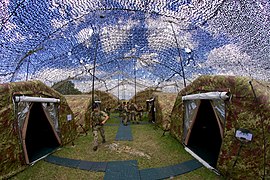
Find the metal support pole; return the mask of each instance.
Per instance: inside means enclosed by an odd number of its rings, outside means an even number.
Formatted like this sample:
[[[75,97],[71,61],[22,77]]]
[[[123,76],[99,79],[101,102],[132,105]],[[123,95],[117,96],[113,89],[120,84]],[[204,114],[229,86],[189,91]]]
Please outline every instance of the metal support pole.
[[[118,103],[120,103],[119,94],[119,82],[120,74],[118,74]]]
[[[135,92],[134,99],[136,105],[136,61],[134,58],[134,73],[135,87]]]
[[[93,106],[95,102],[94,98],[94,94],[96,93],[94,93],[95,89],[94,87],[95,83],[94,85],[95,76],[96,64],[97,53],[98,45],[99,37],[97,37],[95,49],[94,56],[93,74],[91,75],[93,76],[92,81],[92,112],[93,110]]]
[[[184,83],[184,87],[186,87],[186,82],[185,77],[184,68],[181,56],[181,52],[180,51],[178,42],[176,36],[174,28],[172,22],[169,22],[172,28],[172,29],[174,36],[175,41],[177,46],[178,54],[180,59],[180,63],[182,72],[182,75]]]
[[[26,81],[28,81],[29,68],[30,58],[30,56],[27,62],[27,68]]]

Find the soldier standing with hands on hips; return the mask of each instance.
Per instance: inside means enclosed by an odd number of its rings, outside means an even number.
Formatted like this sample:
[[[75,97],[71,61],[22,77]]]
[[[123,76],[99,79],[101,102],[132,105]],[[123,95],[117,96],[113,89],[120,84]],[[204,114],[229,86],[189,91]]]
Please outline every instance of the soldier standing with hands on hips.
[[[100,110],[98,105],[99,104],[95,103],[93,105],[93,112],[91,114],[91,125],[94,138],[93,143],[93,149],[95,152],[98,148],[98,131],[99,131],[102,138],[102,143],[104,143],[106,142],[105,137],[104,127],[103,126],[109,118],[109,117],[105,112]]]

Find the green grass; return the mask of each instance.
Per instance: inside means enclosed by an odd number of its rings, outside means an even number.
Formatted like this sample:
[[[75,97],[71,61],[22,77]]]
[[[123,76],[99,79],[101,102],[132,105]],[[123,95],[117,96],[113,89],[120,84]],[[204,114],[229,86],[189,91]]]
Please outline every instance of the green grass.
[[[92,143],[93,137],[91,131],[89,131],[87,136],[83,135],[74,141],[75,146],[68,144],[53,154],[57,156],[83,160],[102,162],[103,161],[130,160],[137,160],[138,162],[139,169],[162,167],[179,163],[192,159],[192,157],[184,150],[182,145],[178,141],[168,134],[162,137],[163,131],[160,129],[156,129],[153,125],[149,124],[150,125],[134,125],[132,126],[133,141],[114,141],[119,126],[105,126],[105,133],[107,142],[105,144],[101,144],[95,153],[92,149]],[[92,172],[76,169],[58,166],[53,164],[48,163],[42,160],[13,177],[12,179],[57,179],[103,179],[105,172]],[[203,167],[189,173],[173,178],[174,179],[185,179],[192,180],[202,179],[217,180],[222,178]],[[114,143],[126,150],[121,152],[109,148]],[[136,154],[132,154],[133,151],[143,153],[151,157],[149,158]],[[120,123],[112,116],[108,123],[112,123],[110,120],[116,123]]]
[[[114,124],[119,124],[120,121],[119,120],[117,117],[118,117],[119,113],[112,113],[111,112],[110,117],[107,122],[107,123]]]
[[[92,172],[76,169],[59,166],[43,161],[39,161],[39,162],[13,177],[10,179],[17,180],[55,180],[53,179],[62,180],[72,180],[76,179],[80,180],[87,179],[103,179],[105,173],[103,172]]]

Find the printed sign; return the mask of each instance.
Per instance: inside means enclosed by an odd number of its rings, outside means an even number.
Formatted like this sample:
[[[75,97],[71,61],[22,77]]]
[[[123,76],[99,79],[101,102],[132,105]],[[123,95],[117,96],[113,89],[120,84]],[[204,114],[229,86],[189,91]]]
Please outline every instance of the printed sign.
[[[72,116],[73,115],[69,114],[67,116],[67,121],[71,121],[72,120]]]
[[[252,135],[253,137],[252,132],[251,134],[249,130],[241,129],[240,129],[236,131],[235,137],[239,139],[240,140],[247,141],[251,141],[252,139]]]

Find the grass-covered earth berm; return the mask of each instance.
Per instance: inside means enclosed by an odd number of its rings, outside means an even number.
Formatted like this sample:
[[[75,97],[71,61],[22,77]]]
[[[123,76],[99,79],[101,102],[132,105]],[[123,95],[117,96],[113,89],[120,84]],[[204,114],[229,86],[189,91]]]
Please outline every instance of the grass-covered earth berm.
[[[189,160],[193,158],[186,152],[181,144],[168,133],[163,136],[162,137],[163,131],[152,124],[145,124],[141,125],[131,125],[133,141],[115,141],[115,137],[119,126],[105,126],[106,143],[101,144],[95,153],[92,149],[92,143],[93,137],[90,130],[87,135],[83,134],[74,141],[74,146],[69,144],[56,151],[53,155],[62,157],[82,160],[99,162],[123,160],[137,160],[139,169],[162,167],[177,164]],[[14,180],[21,179],[35,179],[39,180],[60,179],[103,179],[105,172],[93,172],[60,166],[41,160],[32,166],[27,168],[27,169],[13,177]],[[171,177],[171,179],[186,179],[190,180],[205,179],[212,179],[216,180],[223,179],[204,167],[202,167],[194,171],[175,177]],[[112,114],[107,123],[110,124],[115,124],[120,123],[115,114]],[[147,122],[147,117],[143,119]]]

